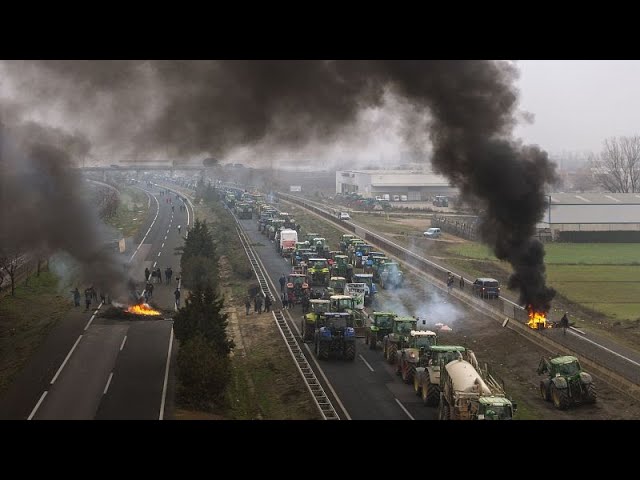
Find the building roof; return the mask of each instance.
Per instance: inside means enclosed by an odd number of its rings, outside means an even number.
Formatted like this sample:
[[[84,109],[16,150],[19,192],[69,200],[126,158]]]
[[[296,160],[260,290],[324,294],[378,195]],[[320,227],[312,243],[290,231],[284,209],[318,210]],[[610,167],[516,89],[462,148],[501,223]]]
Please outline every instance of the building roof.
[[[371,185],[375,187],[392,187],[415,186],[427,186],[450,187],[451,183],[448,179],[443,176],[430,172],[406,170],[350,170],[338,173],[350,173],[365,174],[370,176]]]

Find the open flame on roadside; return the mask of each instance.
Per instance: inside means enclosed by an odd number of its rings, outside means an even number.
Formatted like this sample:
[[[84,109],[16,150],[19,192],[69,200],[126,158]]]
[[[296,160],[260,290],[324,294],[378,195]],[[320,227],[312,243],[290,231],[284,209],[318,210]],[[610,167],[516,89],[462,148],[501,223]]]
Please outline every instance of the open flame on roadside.
[[[151,308],[148,304],[142,303],[143,304],[134,305],[127,308],[126,312],[138,315],[159,316],[161,313],[158,311]]]
[[[539,330],[540,329],[551,328],[551,325],[547,323],[546,312],[539,312],[535,311],[531,305],[527,306],[529,320],[527,323],[530,328]]]

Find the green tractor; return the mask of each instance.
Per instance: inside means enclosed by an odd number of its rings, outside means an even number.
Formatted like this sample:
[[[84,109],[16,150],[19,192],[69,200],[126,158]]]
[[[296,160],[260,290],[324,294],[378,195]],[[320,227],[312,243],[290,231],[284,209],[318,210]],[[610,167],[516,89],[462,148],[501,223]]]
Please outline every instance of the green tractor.
[[[348,283],[351,282],[353,274],[353,266],[349,264],[347,255],[335,255],[334,259],[334,263],[331,269],[331,276],[337,276],[344,277]]]
[[[597,398],[596,388],[590,374],[583,371],[577,358],[573,356],[562,356],[550,359],[542,357],[537,371],[539,375],[547,374],[549,376],[540,382],[540,391],[542,398],[546,401],[552,401],[556,408],[563,410],[574,404],[592,404],[596,402]]]
[[[306,234],[305,235],[305,240],[308,241],[311,246],[314,246],[313,240],[321,235],[317,233],[308,233]]]
[[[330,296],[335,295],[340,295],[344,294],[345,286],[347,282],[344,277],[335,276],[330,278],[329,285],[326,291],[326,295],[330,297]]]
[[[324,360],[328,359],[331,353],[336,353],[349,361],[354,361],[356,354],[356,341],[355,330],[353,327],[353,318],[348,312],[326,312],[320,316],[316,324],[316,329],[314,335],[314,343],[316,356],[320,359]]]
[[[307,273],[311,280],[311,286],[320,286],[324,287],[328,286],[329,282],[329,269],[327,259],[314,257],[309,259],[309,265],[308,263]]]
[[[329,300],[314,299],[310,301],[310,312],[303,316],[302,321],[301,335],[304,342],[309,342],[313,341],[316,327],[321,316],[325,313],[329,311],[330,304]]]
[[[392,326],[392,330],[388,335],[383,338],[383,357],[391,364],[396,363],[398,350],[404,348],[409,342],[411,331],[416,330],[417,321],[414,317],[406,316],[398,316],[393,319]]]
[[[437,333],[427,330],[412,330],[408,339],[408,343],[397,351],[397,363],[396,374],[402,377],[403,383],[411,384],[414,380],[416,369],[420,364],[421,359],[425,358],[425,350],[426,350],[437,344]]]
[[[392,261],[388,257],[384,256],[376,256],[372,258],[373,261],[371,267],[371,272],[373,275],[373,281],[379,285],[380,277],[379,273],[381,267],[384,263]]]
[[[239,202],[241,203],[236,203],[235,208],[236,215],[237,215],[239,219],[251,219],[252,217],[252,207],[249,203],[243,202]]]
[[[326,258],[328,257],[328,253],[330,249],[327,240],[323,237],[315,237],[311,243],[312,247],[310,247],[315,249],[317,256],[321,257]]]
[[[393,324],[393,320],[397,315],[391,312],[376,312],[375,310],[369,318],[369,327],[365,331],[365,344],[368,344],[371,350],[375,350],[377,346],[378,342],[382,342],[385,336],[392,332]]]
[[[351,234],[343,234],[341,238],[340,244],[340,248],[342,252],[346,252],[349,246],[352,239],[356,238],[356,236]]]
[[[463,346],[440,345],[433,345],[420,352],[419,363],[416,369],[414,377],[414,390],[417,395],[422,397],[424,405],[433,407],[438,406],[440,395],[440,371],[441,367],[456,359],[463,357],[467,350]]]

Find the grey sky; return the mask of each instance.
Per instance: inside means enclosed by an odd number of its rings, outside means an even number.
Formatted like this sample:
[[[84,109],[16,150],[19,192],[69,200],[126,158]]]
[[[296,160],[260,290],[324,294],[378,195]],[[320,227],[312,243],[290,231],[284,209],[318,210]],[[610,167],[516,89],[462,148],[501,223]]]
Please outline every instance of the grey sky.
[[[521,74],[518,84],[521,94],[520,104],[522,109],[535,114],[535,123],[516,127],[516,134],[527,143],[537,144],[552,154],[564,151],[599,151],[605,138],[613,136],[640,134],[640,61],[617,61],[595,60],[574,61],[556,60],[524,60],[516,62]]]

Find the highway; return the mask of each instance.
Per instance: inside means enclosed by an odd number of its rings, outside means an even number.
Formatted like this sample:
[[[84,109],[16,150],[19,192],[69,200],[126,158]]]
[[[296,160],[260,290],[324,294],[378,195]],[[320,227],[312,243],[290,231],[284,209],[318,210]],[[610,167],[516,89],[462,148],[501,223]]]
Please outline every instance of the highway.
[[[9,389],[0,399],[0,419],[144,419],[155,420],[163,418],[168,387],[172,337],[172,320],[161,317],[150,317],[144,320],[124,320],[101,317],[101,311],[106,307],[101,304],[87,312],[81,309],[71,310],[68,317],[55,327]],[[186,227],[193,219],[192,211],[180,212],[175,194],[161,197],[159,188],[145,189],[149,197],[149,214],[134,244],[125,252],[130,274],[135,280],[141,292],[144,287],[144,269],[171,266],[174,272],[173,285],[156,284],[150,304],[161,310],[174,310],[173,292],[176,286],[180,258],[173,250],[183,242],[176,226],[181,225],[184,236]]]

